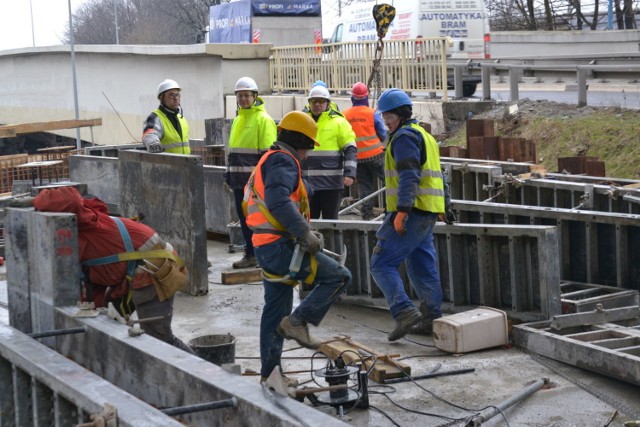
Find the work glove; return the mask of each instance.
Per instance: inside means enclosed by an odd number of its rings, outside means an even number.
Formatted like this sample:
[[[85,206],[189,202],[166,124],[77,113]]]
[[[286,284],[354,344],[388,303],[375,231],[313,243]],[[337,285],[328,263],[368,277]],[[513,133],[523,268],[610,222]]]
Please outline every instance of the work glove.
[[[407,232],[406,231],[405,225],[408,218],[408,213],[406,212],[397,212],[395,218],[393,222],[394,228],[398,234],[403,235]]]
[[[311,254],[316,254],[322,250],[322,243],[320,239],[309,229],[302,237],[298,238],[297,242],[302,250]]]
[[[320,241],[320,245],[321,245],[320,249],[321,251],[324,247],[324,236],[318,231],[312,230],[311,233],[313,233]]]
[[[157,142],[153,142],[155,143],[151,143],[148,147],[148,152],[153,153],[159,153],[163,151],[162,148],[161,144]]]
[[[450,225],[458,221],[456,215],[454,211],[450,209],[447,209],[444,215],[444,222],[449,225]]]

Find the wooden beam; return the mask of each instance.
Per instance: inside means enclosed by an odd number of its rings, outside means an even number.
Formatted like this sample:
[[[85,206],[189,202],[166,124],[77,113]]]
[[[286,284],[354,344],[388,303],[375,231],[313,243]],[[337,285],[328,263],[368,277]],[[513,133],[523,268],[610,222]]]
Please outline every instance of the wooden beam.
[[[73,129],[81,127],[100,126],[102,125],[102,118],[97,119],[75,120],[66,120],[30,123],[13,125],[8,125],[0,126],[0,138],[9,138],[21,134],[50,131],[64,129]]]

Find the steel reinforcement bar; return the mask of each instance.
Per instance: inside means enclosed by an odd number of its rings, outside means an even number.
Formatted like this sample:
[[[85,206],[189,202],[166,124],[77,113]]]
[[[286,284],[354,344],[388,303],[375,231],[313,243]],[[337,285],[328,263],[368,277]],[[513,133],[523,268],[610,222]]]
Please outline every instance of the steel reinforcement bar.
[[[438,223],[435,230],[435,241],[446,310],[461,311],[471,306],[484,305],[508,311],[511,318],[527,321],[547,319],[561,312],[560,289],[560,269],[558,255],[558,242],[555,226],[521,225],[475,225],[471,224],[447,225]],[[324,235],[326,248],[339,253],[344,245],[347,249],[346,265],[352,273],[354,279],[344,300],[364,305],[386,306],[385,299],[370,275],[370,261],[372,250],[376,243],[375,233],[381,222],[314,220],[311,224]],[[406,292],[415,297],[402,266]]]

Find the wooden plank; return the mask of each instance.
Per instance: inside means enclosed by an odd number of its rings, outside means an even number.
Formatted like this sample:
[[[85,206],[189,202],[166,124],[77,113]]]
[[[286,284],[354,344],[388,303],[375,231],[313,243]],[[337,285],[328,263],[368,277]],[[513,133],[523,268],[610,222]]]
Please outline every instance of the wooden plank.
[[[222,284],[228,285],[241,284],[245,284],[253,282],[262,282],[261,269],[255,268],[249,269],[233,270],[222,272],[221,277]]]
[[[334,360],[341,356],[347,364],[364,362],[364,367],[367,371],[371,370],[368,377],[379,384],[384,384],[386,379],[397,378],[401,378],[411,374],[411,367],[401,362],[392,359],[400,356],[396,354],[383,354],[371,349],[364,345],[349,339],[339,341],[332,341],[321,344],[319,350],[329,358]]]
[[[15,137],[16,135],[28,133],[41,132],[64,129],[72,129],[81,127],[100,126],[102,125],[102,118],[97,119],[75,120],[66,120],[42,122],[0,126],[0,138],[5,137]]]

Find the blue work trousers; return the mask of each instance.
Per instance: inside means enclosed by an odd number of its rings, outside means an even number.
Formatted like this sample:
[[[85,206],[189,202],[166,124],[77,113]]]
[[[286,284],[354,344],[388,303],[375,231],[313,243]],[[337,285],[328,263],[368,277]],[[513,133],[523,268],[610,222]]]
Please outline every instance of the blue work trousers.
[[[404,260],[411,285],[420,301],[424,303],[427,309],[426,319],[435,319],[441,317],[442,291],[435,250],[433,232],[437,216],[433,214],[424,215],[414,214],[409,214],[406,223],[406,233],[402,236],[395,231],[391,218],[396,217],[390,212],[375,235],[378,239],[371,260],[371,273],[377,285],[385,296],[392,315],[394,319],[402,312],[415,306],[405,291],[402,279],[398,270],[400,263]]]
[[[318,266],[313,289],[292,313],[294,287],[286,284],[264,280],[264,305],[261,319],[260,332],[261,376],[268,377],[275,367],[281,364],[281,358],[283,346],[283,338],[277,333],[276,329],[282,319],[289,314],[294,323],[305,323],[318,326],[331,306],[349,286],[352,277],[350,271],[344,267],[339,266],[334,259],[322,253],[316,253]],[[262,269],[269,273],[284,276],[289,274],[289,267],[295,245],[293,241],[281,241],[277,243],[256,247],[255,252],[258,263]],[[310,272],[310,254],[305,254],[300,270],[294,277],[299,280],[304,280]]]
[[[240,222],[241,230],[243,237],[245,245],[244,251],[247,256],[254,256],[254,248],[252,242],[253,231],[247,226],[246,219],[243,212],[242,208],[242,204],[244,195],[244,189],[233,189],[233,194],[235,202],[235,206],[238,217]]]

